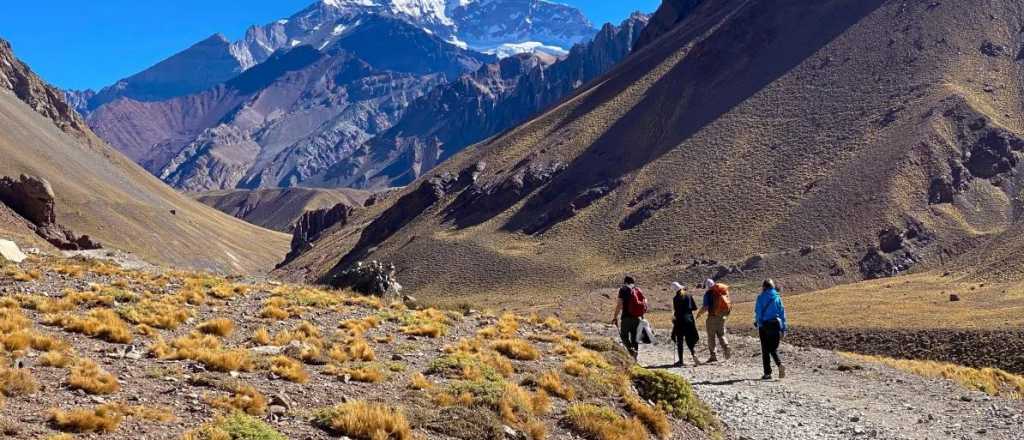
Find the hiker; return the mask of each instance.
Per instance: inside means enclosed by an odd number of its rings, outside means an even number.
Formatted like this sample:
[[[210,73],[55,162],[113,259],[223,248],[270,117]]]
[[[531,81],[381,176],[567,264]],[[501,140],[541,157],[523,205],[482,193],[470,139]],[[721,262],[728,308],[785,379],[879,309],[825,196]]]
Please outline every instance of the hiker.
[[[621,341],[633,359],[637,361],[639,347],[638,328],[647,310],[647,301],[641,289],[637,287],[634,279],[630,276],[626,276],[623,281],[623,285],[619,290],[612,322],[619,328]]]
[[[771,360],[773,359],[779,370],[779,379],[785,379],[785,369],[777,352],[781,341],[787,330],[787,320],[781,296],[773,280],[769,279],[763,282],[762,292],[756,300],[755,313],[755,325],[758,330],[761,345],[764,374],[762,380],[768,380],[772,378]]]
[[[700,365],[695,349],[699,339],[699,333],[696,324],[696,320],[693,314],[698,308],[694,299],[686,290],[684,286],[677,282],[673,282],[671,286],[675,294],[673,298],[673,320],[672,339],[676,344],[678,360],[675,367],[685,367],[684,359],[685,349],[688,348],[696,366]]]
[[[717,362],[716,349],[716,342],[720,342],[725,359],[727,360],[731,357],[731,353],[727,336],[726,322],[731,310],[731,301],[728,295],[728,285],[717,283],[711,279],[707,279],[704,284],[706,291],[704,295],[702,307],[696,316],[697,320],[706,313],[708,316],[706,324],[710,357],[706,363]]]

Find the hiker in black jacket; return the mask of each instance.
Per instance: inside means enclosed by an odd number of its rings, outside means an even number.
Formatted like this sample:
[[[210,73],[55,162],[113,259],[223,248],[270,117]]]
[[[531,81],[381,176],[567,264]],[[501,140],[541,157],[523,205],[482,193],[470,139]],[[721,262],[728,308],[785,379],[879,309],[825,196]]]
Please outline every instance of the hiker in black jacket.
[[[673,298],[673,326],[671,339],[676,343],[678,360],[675,367],[684,367],[684,357],[687,347],[696,366],[700,364],[694,349],[699,341],[699,334],[693,312],[699,309],[692,295],[687,292],[685,287],[678,282],[674,282],[671,287],[675,294]]]

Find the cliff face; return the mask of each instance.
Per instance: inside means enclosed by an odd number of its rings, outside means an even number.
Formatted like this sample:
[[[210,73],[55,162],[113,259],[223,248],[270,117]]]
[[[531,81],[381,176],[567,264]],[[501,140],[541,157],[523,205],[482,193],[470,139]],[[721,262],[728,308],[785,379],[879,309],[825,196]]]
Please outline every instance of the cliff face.
[[[91,135],[88,126],[84,120],[65,99],[64,93],[46,83],[14,55],[11,45],[6,40],[0,39],[0,87],[11,91],[21,100],[37,112],[50,120],[62,130],[82,140],[91,140]]]

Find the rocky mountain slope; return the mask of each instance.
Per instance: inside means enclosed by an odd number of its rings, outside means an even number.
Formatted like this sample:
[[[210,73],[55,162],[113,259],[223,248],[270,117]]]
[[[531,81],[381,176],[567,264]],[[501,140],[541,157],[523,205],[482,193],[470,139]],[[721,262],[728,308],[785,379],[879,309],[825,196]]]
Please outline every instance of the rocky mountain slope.
[[[1022,3],[1008,0],[981,5],[972,2],[912,3],[891,0],[803,2],[791,0],[703,2],[683,16],[658,18],[661,23],[676,22],[603,78],[558,107],[490,141],[467,150],[328,236],[281,270],[282,275],[325,279],[356,261],[370,258],[396,263],[403,283],[434,299],[453,302],[501,300],[504,305],[540,304],[568,312],[580,308],[579,295],[613,286],[624,272],[636,273],[650,284],[714,276],[753,294],[753,283],[770,275],[799,290],[940,267],[978,277],[1004,280],[1021,279],[1019,178],[1022,138],[1019,53]],[[671,0],[665,8],[687,3]]]
[[[578,89],[611,69],[628,55],[647,23],[647,15],[635,14],[618,26],[606,25],[588,44],[575,46],[565,58],[550,63],[540,57],[523,55],[506,58],[495,64],[485,66],[473,75],[466,75],[451,83],[437,87],[411,104],[402,118],[391,128],[365,143],[352,156],[309,178],[305,184],[332,187],[390,187],[406,185],[468,146],[515,126],[568,96]]]
[[[0,40],[0,157],[0,175],[5,178],[0,188],[8,216],[12,210],[21,218],[31,221],[36,232],[51,239],[71,231],[103,246],[132,252],[152,262],[236,272],[252,272],[268,269],[284,255],[287,245],[286,236],[246,224],[178,194],[98,139],[65,101],[61,93],[44,82],[16,58],[6,42]],[[25,235],[23,226],[10,235]]]
[[[610,69],[629,52],[647,18],[635,14],[619,28],[607,26],[596,35],[579,10],[545,1],[492,0],[475,2],[318,2],[289,18],[250,31],[244,41],[230,44],[217,35],[116,86],[98,92],[69,93],[76,102],[89,102],[83,109],[93,130],[170,185],[190,191],[305,186],[384,186],[407,183],[464,147],[513,126]],[[477,43],[572,44],[594,39],[585,45],[554,52],[568,59],[547,70],[554,57],[543,49],[536,55],[521,54],[491,66],[496,58],[479,51],[497,52],[484,46],[464,44],[463,37]],[[205,62],[232,57],[239,62]],[[208,73],[193,79],[194,72]]]
[[[378,132],[389,128],[411,101],[444,80],[478,68],[491,57],[460,49],[399,20],[367,17],[358,28],[345,34],[320,51],[308,45],[280,51],[264,62],[222,84],[200,93],[169,100],[147,102],[122,99],[104,106],[92,113],[89,121],[98,133],[167,183],[188,191],[293,186],[326,164],[343,157]]]
[[[291,233],[297,221],[308,211],[333,208],[339,204],[351,207],[363,207],[372,194],[365,191],[346,189],[288,188],[284,189],[248,190],[226,190],[195,194],[195,199],[207,205],[246,221],[269,229]]]

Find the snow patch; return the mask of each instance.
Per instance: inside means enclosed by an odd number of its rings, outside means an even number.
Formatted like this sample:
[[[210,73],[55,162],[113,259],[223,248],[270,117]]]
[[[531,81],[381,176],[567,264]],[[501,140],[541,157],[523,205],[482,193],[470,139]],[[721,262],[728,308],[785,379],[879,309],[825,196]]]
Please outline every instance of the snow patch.
[[[505,58],[519,54],[527,53],[540,54],[546,54],[557,57],[562,57],[568,55],[568,51],[562,47],[550,45],[546,45],[540,42],[532,41],[517,43],[506,43],[494,48],[483,48],[482,52],[486,54],[497,56],[499,58]]]

